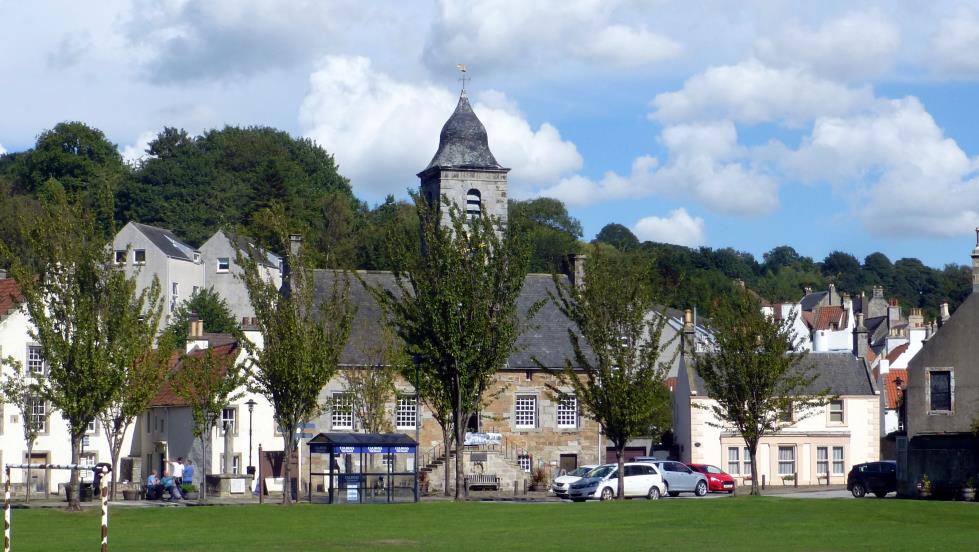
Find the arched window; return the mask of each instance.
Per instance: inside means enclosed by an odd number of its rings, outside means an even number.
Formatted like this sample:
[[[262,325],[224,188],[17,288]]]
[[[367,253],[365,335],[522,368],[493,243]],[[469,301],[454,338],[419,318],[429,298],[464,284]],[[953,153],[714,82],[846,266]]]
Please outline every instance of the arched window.
[[[471,217],[479,217],[481,213],[481,195],[478,189],[471,189],[467,192],[466,201],[466,214]]]

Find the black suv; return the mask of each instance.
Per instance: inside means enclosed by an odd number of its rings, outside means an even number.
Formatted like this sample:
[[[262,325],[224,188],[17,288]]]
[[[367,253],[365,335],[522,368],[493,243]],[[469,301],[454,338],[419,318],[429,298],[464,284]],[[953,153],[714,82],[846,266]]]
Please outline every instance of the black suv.
[[[896,492],[897,488],[896,477],[896,461],[881,461],[860,464],[853,466],[847,477],[847,488],[855,497],[860,498],[871,492],[881,499],[890,492]]]

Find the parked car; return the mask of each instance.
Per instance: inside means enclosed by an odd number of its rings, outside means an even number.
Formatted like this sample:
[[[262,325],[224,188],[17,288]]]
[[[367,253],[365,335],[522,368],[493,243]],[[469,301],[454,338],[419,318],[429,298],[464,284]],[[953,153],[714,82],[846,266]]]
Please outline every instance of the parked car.
[[[611,500],[616,497],[618,486],[618,466],[614,464],[607,464],[596,468],[570,486],[569,495],[574,502],[582,502],[589,499]],[[625,497],[645,497],[649,499],[658,499],[666,489],[660,471],[653,464],[629,462],[624,465],[624,491]]]
[[[649,460],[652,464],[656,466],[662,474],[668,495],[675,498],[682,492],[691,492],[700,497],[707,495],[709,490],[709,485],[706,475],[694,470],[680,462],[668,460]],[[640,460],[645,462],[644,458]]]
[[[586,474],[598,466],[593,465],[585,465],[579,467],[564,475],[555,478],[552,483],[551,488],[555,495],[561,498],[569,498],[568,494],[571,484],[581,479]]]
[[[847,477],[847,488],[855,498],[864,497],[869,491],[881,499],[891,492],[897,492],[896,473],[896,461],[879,461],[854,465]]]
[[[735,486],[735,482],[734,478],[716,466],[705,464],[687,464],[690,468],[705,475],[707,478],[709,491],[714,492],[726,492],[730,494],[734,492]]]

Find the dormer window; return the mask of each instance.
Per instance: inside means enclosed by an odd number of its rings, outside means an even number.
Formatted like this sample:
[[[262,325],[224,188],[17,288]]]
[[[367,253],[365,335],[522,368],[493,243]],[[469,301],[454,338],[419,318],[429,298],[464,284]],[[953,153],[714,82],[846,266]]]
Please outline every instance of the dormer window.
[[[475,218],[481,216],[481,195],[478,189],[471,189],[467,192],[466,201],[466,213],[468,217]]]

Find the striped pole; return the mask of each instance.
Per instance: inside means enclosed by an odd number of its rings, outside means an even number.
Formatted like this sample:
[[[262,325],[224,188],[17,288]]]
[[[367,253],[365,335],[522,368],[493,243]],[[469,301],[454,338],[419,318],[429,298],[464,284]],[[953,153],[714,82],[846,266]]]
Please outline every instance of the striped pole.
[[[108,544],[108,488],[107,481],[111,475],[109,469],[102,467],[102,476],[100,480],[101,510],[101,552],[107,552]]]
[[[11,515],[10,502],[10,469],[9,466],[5,468],[5,486],[4,509],[4,552],[10,552],[11,529],[10,528]]]

